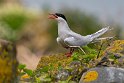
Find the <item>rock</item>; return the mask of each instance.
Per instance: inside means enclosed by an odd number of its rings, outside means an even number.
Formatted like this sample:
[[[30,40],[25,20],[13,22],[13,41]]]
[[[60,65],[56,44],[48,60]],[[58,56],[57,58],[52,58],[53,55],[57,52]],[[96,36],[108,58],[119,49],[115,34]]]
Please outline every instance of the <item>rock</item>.
[[[110,45],[110,46],[107,47],[103,53],[103,55],[101,56],[103,56],[99,62],[98,64],[97,62],[97,66],[104,66],[115,67],[119,67],[124,68],[124,40],[117,40],[113,41]]]
[[[93,68],[84,73],[81,78],[79,82],[80,83],[124,83],[124,69],[122,68],[108,67],[95,67],[97,68]]]
[[[112,42],[108,48],[107,46],[107,50],[106,48],[105,52],[110,53],[119,53],[124,54],[124,40],[116,40]]]
[[[81,65],[82,66],[80,61],[75,61],[71,62],[69,66],[71,70],[71,75],[75,76],[73,77],[77,76],[78,73],[79,75],[80,71],[79,70],[81,69]]]
[[[57,80],[62,80],[60,81],[67,80],[69,78],[70,74],[70,72],[68,70],[62,69],[60,70],[59,71],[56,77]]]
[[[18,63],[16,59],[16,50],[15,45],[10,42],[9,42],[5,40],[0,40],[0,83],[16,83],[15,80],[17,76],[16,77],[17,73],[17,67]]]

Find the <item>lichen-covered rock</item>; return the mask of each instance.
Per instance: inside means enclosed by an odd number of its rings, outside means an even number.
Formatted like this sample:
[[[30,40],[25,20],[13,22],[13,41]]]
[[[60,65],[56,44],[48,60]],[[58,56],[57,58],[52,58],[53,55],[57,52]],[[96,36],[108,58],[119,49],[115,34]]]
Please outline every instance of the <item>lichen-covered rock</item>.
[[[58,80],[67,80],[71,74],[70,73],[68,70],[62,69],[58,71],[56,78]]]
[[[0,83],[14,83],[15,81],[15,80],[17,73],[17,63],[18,65],[16,58],[16,49],[14,44],[13,46],[13,44],[9,42],[4,40],[0,40]]]
[[[110,45],[105,51],[109,53],[120,53],[124,54],[124,40],[117,40],[113,41]]]
[[[55,82],[59,83],[61,81],[71,81],[75,82],[79,81],[79,77],[80,78],[82,74],[80,76],[80,74],[83,70],[84,66],[81,65],[84,65],[80,62],[82,61],[76,60],[72,60],[76,57],[72,56],[73,57],[67,57],[63,54],[57,54],[55,55],[45,56],[41,57],[41,59],[37,67],[37,70],[35,70],[39,73],[36,74],[38,78],[42,77],[43,74],[41,73],[44,73],[50,75],[45,78],[46,79],[47,77],[51,77],[52,81],[50,82]],[[82,56],[77,56],[77,58],[80,57]],[[41,82],[43,81],[42,79]]]
[[[124,83],[124,69],[122,68],[108,67],[95,67],[97,68],[92,68],[83,74],[81,78],[79,83]]]
[[[115,67],[119,67],[124,68],[124,40],[117,40],[113,41],[110,45],[111,46],[108,46],[105,50],[105,52],[104,50],[101,58],[100,56],[101,59],[99,63],[97,63],[97,66],[104,66],[102,65],[106,66]]]
[[[46,70],[50,68],[54,70],[53,72],[58,71],[56,70],[60,69],[60,66],[62,68],[67,66],[67,64],[68,66],[71,61],[72,63],[72,58],[68,58],[63,54],[57,54],[55,55],[45,56],[41,57],[41,59],[37,67],[37,69],[40,69],[45,67]],[[46,67],[47,67],[47,68],[46,69]],[[54,68],[53,69],[53,67],[54,67]]]
[[[71,62],[69,66],[71,70],[71,75],[72,75],[75,77],[80,73],[80,69],[82,69],[82,65],[80,61],[73,61],[73,62]],[[75,76],[74,76],[75,75]]]

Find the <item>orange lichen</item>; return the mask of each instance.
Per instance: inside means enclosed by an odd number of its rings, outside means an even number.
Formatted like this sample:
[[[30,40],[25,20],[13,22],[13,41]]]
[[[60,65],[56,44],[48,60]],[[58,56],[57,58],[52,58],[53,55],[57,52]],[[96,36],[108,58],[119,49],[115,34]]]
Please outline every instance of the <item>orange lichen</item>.
[[[88,82],[96,80],[98,77],[98,72],[96,71],[90,71],[86,73],[82,80],[84,82]]]
[[[27,79],[31,77],[27,74],[23,74],[25,75],[21,76],[21,79]]]

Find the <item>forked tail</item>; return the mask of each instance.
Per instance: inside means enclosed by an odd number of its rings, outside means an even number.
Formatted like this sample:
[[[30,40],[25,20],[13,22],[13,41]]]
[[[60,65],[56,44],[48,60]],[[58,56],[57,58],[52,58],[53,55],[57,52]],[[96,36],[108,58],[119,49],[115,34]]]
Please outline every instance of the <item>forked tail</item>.
[[[97,38],[105,33],[110,30],[112,30],[108,27],[110,26],[103,28],[95,33],[93,34],[91,34],[91,38],[93,39]]]

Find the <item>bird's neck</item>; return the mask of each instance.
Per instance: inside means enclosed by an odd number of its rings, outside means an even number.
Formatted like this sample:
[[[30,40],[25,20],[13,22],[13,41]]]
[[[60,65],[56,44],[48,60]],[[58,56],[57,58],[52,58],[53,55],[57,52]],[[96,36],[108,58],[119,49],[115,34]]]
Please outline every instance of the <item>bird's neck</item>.
[[[58,33],[59,35],[69,31],[71,31],[66,21],[58,21]]]

